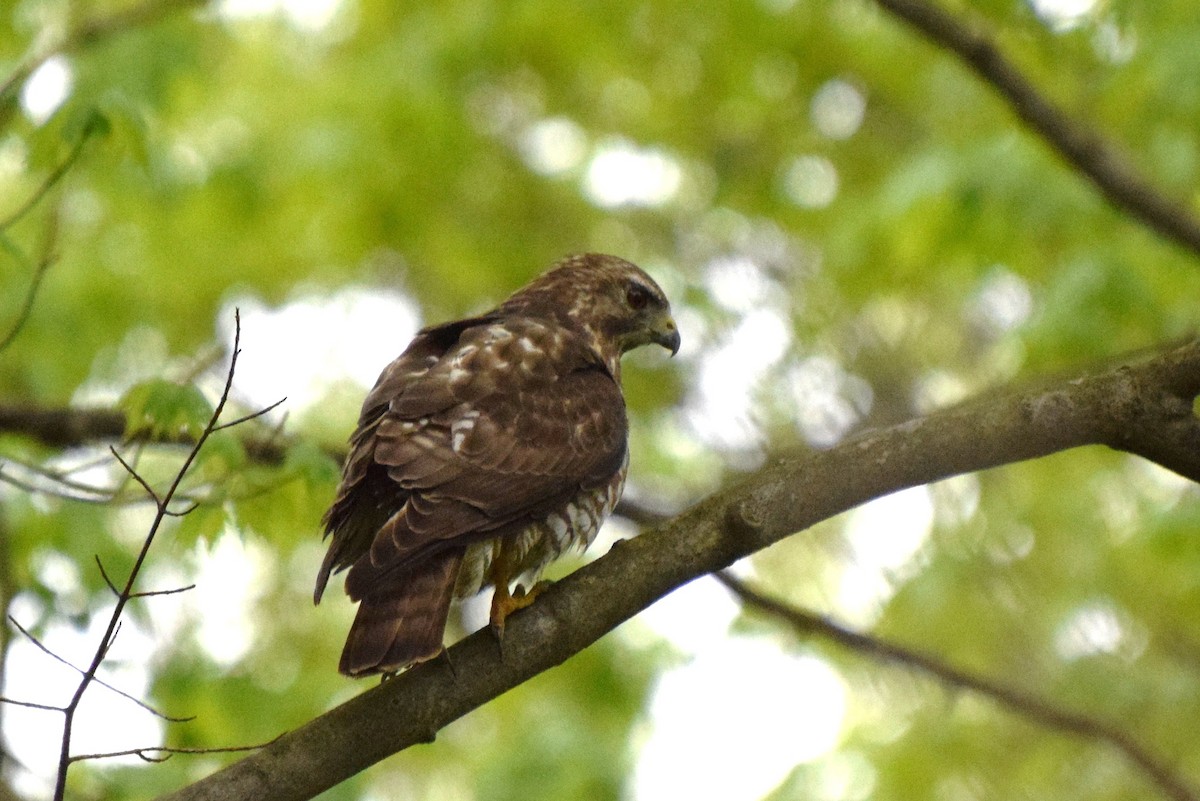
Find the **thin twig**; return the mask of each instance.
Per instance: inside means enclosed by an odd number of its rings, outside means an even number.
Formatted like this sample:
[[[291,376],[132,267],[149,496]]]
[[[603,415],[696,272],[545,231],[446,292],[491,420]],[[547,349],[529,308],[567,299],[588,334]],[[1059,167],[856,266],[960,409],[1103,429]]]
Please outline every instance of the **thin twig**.
[[[31,211],[66,174],[82,154],[84,147],[93,135],[100,129],[97,121],[91,121],[84,128],[78,139],[68,154],[46,177],[43,181],[28,198],[8,215],[0,219],[0,233],[2,233]]]
[[[990,36],[969,26],[951,14],[923,0],[874,0],[877,4],[914,27],[937,45],[951,52],[1003,97],[1022,121],[1087,178],[1116,206],[1125,210],[1155,231],[1200,255],[1200,221],[1185,203],[1171,199],[1138,171],[1114,145],[1076,121],[1042,94],[1032,82],[1004,55]]]
[[[14,321],[8,331],[0,341],[0,352],[4,351],[12,344],[31,318],[36,299],[50,268],[57,260],[56,245],[58,238],[60,217],[57,208],[47,215],[41,255],[33,269],[33,274],[21,306]],[[86,139],[86,134],[67,161],[73,163]],[[27,257],[13,243],[10,247],[20,261],[27,261]],[[6,239],[3,233],[3,228],[0,228],[0,238]],[[63,170],[70,166],[69,162]]]
[[[181,587],[163,590],[144,591],[140,591],[132,594],[131,598],[143,598],[163,596],[183,593],[195,589],[197,585],[193,583]]]
[[[89,680],[131,701],[157,717],[170,722],[188,722],[195,717],[174,717],[161,712],[135,696],[94,675]],[[19,623],[10,615],[8,619],[16,629],[42,651],[50,657],[81,675],[86,677],[86,672],[81,668],[53,651]],[[112,642],[115,638],[115,631],[113,636],[105,645],[105,651],[110,647]],[[61,711],[67,711],[66,707]]]
[[[78,761],[119,757],[124,756],[136,756],[148,762],[163,762],[173,754],[193,754],[198,755],[222,753],[235,753],[259,750],[276,742],[284,734],[280,734],[270,740],[258,744],[241,746],[209,747],[174,747],[164,746],[137,748],[118,751],[76,755],[72,757],[72,761]],[[163,757],[152,757],[152,753],[163,753]]]
[[[165,506],[163,500],[159,498],[156,492],[134,467],[127,462],[112,445],[109,449],[111,453],[118,462],[126,471],[142,488],[155,504],[161,508]],[[165,514],[165,507],[162,512]]]
[[[1120,728],[1084,714],[1064,709],[1032,694],[958,669],[935,657],[880,638],[850,630],[821,615],[795,607],[760,593],[723,570],[713,575],[746,604],[785,622],[803,636],[816,635],[859,653],[920,671],[951,687],[974,692],[989,698],[1010,711],[1043,725],[1081,737],[1106,743],[1120,752],[1151,779],[1167,796],[1178,801],[1197,801],[1197,795],[1168,765]]]
[[[128,506],[153,502],[141,495],[123,494],[119,487],[96,487],[64,479],[58,479],[53,471],[46,471],[9,457],[9,461],[41,477],[62,485],[74,493],[37,485],[14,476],[10,471],[6,472],[0,463],[0,481],[30,494],[39,494],[74,502],[110,506]],[[199,503],[206,499],[197,502],[190,494],[179,493],[175,499]]]
[[[143,591],[132,593],[131,598],[144,598],[177,594],[189,591],[196,588],[196,584],[191,584],[181,587],[163,590]],[[95,560],[102,577],[108,587],[119,597],[121,592],[111,580],[106,571],[98,554],[95,554]]]
[[[218,431],[233,427],[258,418],[263,416],[278,407],[286,401],[288,397],[284,396],[283,398],[255,412],[251,413],[229,422],[218,425],[213,430]]]
[[[163,523],[171,513],[169,508],[189,471],[209,437],[218,429],[220,417],[230,396],[240,349],[240,313],[235,310],[235,327],[234,340],[224,387],[207,424],[196,439],[166,491],[160,494],[112,447],[113,456],[155,502],[156,513],[123,587],[119,593],[108,623],[87,669],[82,671],[82,678],[64,712],[64,723],[61,741],[54,801],[63,801],[68,768],[75,759],[70,754],[71,734],[76,712],[84,694],[91,683],[100,681],[96,674],[115,638],[125,606],[137,595],[134,588],[150,549]]]
[[[15,593],[15,584],[12,572],[12,538],[4,508],[0,507],[0,610],[8,610]],[[0,625],[0,676],[7,675],[5,670],[9,654],[9,646],[11,639],[11,632],[6,626]],[[6,751],[0,751],[0,771],[7,773],[12,769]],[[13,703],[40,709],[44,705],[34,705],[30,702],[20,702],[0,696],[0,706],[4,703]],[[7,711],[0,707],[0,730],[5,722]]]
[[[27,493],[46,495],[70,501],[108,506],[153,503],[143,492],[124,492],[124,486],[133,480],[128,470],[122,470],[123,479],[117,485],[102,487],[67,478],[71,473],[97,466],[87,463],[65,470],[56,470],[9,455],[8,462],[38,477],[62,486],[70,492],[24,480],[3,469],[6,463],[0,461],[0,482],[9,484]],[[174,501],[185,501],[189,504],[186,508],[166,511],[169,517],[183,517],[202,506],[226,499],[237,501],[251,500],[274,491],[294,477],[286,474],[270,481],[253,483],[232,493],[219,494],[215,492],[217,484],[215,480],[176,492]],[[277,457],[254,459],[260,463],[278,466],[282,461],[281,451]],[[148,440],[138,440],[138,450],[150,444],[176,445],[176,442],[156,442]],[[244,443],[249,457],[254,460],[253,449],[255,440]],[[136,465],[136,461],[125,459],[127,463]],[[112,460],[110,452],[105,461]]]
[[[123,621],[117,624],[111,636],[106,642],[102,643],[103,657],[106,658],[108,654],[115,645],[124,624]]]
[[[183,509],[179,510],[166,510],[165,514],[170,517],[181,518],[193,512],[202,505],[197,501],[191,501],[190,504]]]
[[[109,588],[116,596],[120,597],[120,590],[117,588],[108,575],[104,567],[99,554],[95,554],[94,557],[98,568],[103,580]]]
[[[48,711],[65,712],[65,707],[21,700],[0,696],[0,704],[7,704]]]
[[[80,494],[76,495],[61,491],[42,488],[14,476],[10,473],[0,473],[0,479],[28,492],[33,493],[49,492],[59,497],[75,500],[95,500],[99,502],[109,503],[119,501],[114,488],[102,487],[68,478],[65,472],[52,469],[8,455],[6,465],[11,464],[35,476]]]
[[[132,474],[126,466],[122,480],[114,486],[98,486],[69,478],[72,473],[89,470],[111,461],[112,454],[110,450],[104,460],[90,460],[65,470],[54,469],[9,455],[7,461],[38,477],[62,486],[79,494],[75,494],[35,485],[17,478],[10,473],[4,473],[2,469],[5,463],[0,463],[0,480],[32,494],[46,494],[67,500],[108,505],[128,505],[148,503],[144,491],[125,493],[124,489]],[[199,493],[202,489],[211,488],[212,484],[203,484],[185,493],[181,491],[176,493],[175,500],[184,500],[196,507],[208,501],[208,497]],[[138,442],[137,455],[133,460],[125,459],[126,463],[135,467],[142,454],[146,442]],[[180,512],[168,512],[176,517],[186,513],[191,509]]]
[[[37,295],[42,285],[43,280],[54,260],[52,256],[48,255],[39,261],[36,267],[20,309],[8,331],[0,341],[0,353],[8,348],[17,337],[32,315]]]

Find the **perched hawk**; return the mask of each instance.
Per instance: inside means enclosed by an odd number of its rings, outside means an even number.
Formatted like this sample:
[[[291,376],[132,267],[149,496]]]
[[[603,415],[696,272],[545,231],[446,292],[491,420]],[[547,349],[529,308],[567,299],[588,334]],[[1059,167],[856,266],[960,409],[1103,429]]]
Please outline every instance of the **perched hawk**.
[[[492,586],[491,623],[501,631],[507,614],[529,603],[533,596],[509,591],[514,580],[535,581],[545,566],[569,548],[586,548],[621,495],[628,463],[626,411],[620,383],[620,358],[628,350],[654,342],[676,353],[681,340],[662,289],[639,267],[610,255],[587,254],[569,257],[485,315],[422,329],[403,353],[385,369],[364,402],[335,501],[323,519],[330,546],[317,578],[314,598],[318,603],[331,573],[349,567],[344,589],[360,605],[341,658],[339,670],[349,676],[395,671],[440,653],[450,602]]]

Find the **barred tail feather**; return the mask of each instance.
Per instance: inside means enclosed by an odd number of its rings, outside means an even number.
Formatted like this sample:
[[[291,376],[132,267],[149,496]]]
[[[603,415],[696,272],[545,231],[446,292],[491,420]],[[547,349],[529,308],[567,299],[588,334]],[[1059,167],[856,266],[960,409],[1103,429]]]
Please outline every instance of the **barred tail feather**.
[[[412,571],[401,574],[362,599],[340,660],[339,669],[344,675],[354,676],[397,671],[417,662],[428,660],[440,653],[455,581],[464,553],[463,549],[454,549],[431,557]]]

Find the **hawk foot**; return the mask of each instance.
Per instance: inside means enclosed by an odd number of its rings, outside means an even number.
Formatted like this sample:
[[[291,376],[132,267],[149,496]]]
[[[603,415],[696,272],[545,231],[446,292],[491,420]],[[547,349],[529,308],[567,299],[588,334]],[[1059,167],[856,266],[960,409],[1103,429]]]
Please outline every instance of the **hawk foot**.
[[[552,582],[545,580],[536,583],[528,591],[521,585],[517,585],[515,592],[509,593],[507,586],[497,587],[493,595],[490,614],[490,627],[502,644],[506,618],[509,614],[529,606]]]

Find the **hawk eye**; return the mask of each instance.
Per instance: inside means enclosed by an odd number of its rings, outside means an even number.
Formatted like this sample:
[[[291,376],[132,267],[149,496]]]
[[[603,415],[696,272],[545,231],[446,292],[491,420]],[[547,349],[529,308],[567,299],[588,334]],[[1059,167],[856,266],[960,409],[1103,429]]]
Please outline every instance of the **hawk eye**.
[[[650,294],[647,288],[640,284],[635,282],[631,282],[628,287],[626,293],[626,300],[629,306],[635,310],[640,310],[647,306],[650,300]]]

